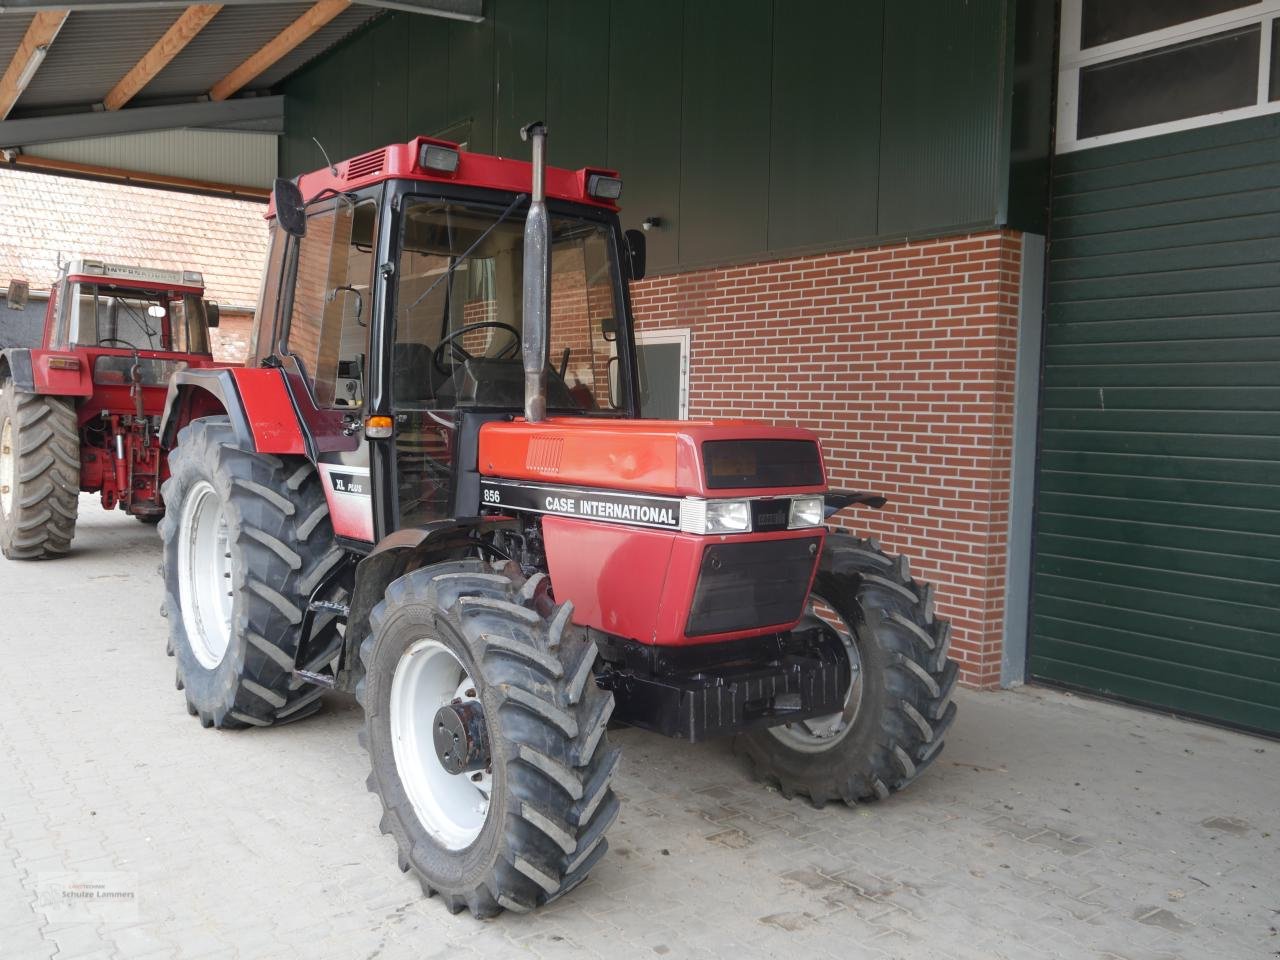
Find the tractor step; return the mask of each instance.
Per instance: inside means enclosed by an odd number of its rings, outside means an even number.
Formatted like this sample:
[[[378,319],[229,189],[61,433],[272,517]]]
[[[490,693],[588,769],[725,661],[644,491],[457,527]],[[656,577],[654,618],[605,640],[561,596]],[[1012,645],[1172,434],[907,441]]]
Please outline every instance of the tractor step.
[[[320,687],[331,689],[335,687],[335,678],[330,675],[318,673],[312,671],[300,669],[294,669],[292,675],[296,678]]]

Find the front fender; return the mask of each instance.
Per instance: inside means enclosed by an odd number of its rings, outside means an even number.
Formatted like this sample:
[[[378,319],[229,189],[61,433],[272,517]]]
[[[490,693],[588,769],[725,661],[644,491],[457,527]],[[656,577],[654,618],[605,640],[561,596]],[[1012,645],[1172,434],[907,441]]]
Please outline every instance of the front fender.
[[[885,497],[867,492],[861,491],[829,490],[824,496],[824,518],[828,519],[849,506],[856,504],[861,504],[877,509],[881,508],[888,502]]]
[[[412,570],[448,560],[474,556],[476,549],[475,533],[511,521],[485,518],[471,518],[462,520],[441,520],[423,527],[398,530],[384,538],[375,547],[357,566],[345,632],[345,652],[343,660],[343,673],[348,674],[358,661],[359,646],[369,633],[369,618],[373,608],[381,601],[389,584]]]

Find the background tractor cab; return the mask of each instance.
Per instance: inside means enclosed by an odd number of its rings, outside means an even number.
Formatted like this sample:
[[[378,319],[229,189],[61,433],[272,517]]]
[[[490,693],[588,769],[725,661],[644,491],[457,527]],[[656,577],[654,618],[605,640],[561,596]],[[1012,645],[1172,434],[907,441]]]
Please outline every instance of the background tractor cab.
[[[179,370],[212,365],[209,330],[218,324],[218,306],[205,300],[203,277],[199,272],[107,263],[85,259],[64,264],[50,292],[41,342],[12,348],[0,353],[0,389],[5,390],[0,416],[7,440],[0,444],[0,472],[11,478],[0,492],[0,543],[6,556],[22,559],[55,556],[67,551],[73,534],[78,491],[99,492],[104,509],[120,508],[146,522],[157,522],[164,512],[158,488],[167,474],[157,431],[171,375]]]
[[[623,185],[613,171],[547,167],[543,124],[526,127],[533,163],[478,155],[429,137],[391,146],[276,186],[269,215],[272,240],[250,362],[244,369],[181,369],[172,378],[162,435],[173,446],[165,495],[165,610],[187,709],[209,727],[261,726],[305,716],[329,687],[353,691],[366,712],[363,736],[388,831],[427,892],[480,916],[541,906],[578,885],[601,855],[619,803],[610,786],[619,755],[606,736],[610,718],[688,741],[735,734],[761,776],[819,803],[887,798],[936,757],[955,711],[950,699],[957,672],[928,588],[872,542],[827,529],[826,517],[851,503],[884,504],[881,497],[829,490],[818,437],[795,427],[727,420],[641,420],[628,282],[644,275],[643,235],[621,232],[615,204]]]

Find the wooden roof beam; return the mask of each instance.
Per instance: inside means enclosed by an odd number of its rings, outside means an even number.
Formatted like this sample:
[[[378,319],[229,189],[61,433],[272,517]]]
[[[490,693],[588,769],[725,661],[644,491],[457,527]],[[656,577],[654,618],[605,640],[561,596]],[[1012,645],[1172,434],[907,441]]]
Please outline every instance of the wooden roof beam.
[[[106,110],[118,110],[135,96],[189,44],[218,13],[223,8],[220,4],[198,4],[190,6],[178,17],[165,33],[141,59],[119,80],[102,101]]]
[[[67,8],[36,12],[0,81],[0,121],[7,117],[41,63],[49,47],[59,32],[69,14]]]
[[[350,0],[320,0],[255,53],[215,84],[208,93],[212,101],[221,101],[230,97],[263,73],[350,6]]]

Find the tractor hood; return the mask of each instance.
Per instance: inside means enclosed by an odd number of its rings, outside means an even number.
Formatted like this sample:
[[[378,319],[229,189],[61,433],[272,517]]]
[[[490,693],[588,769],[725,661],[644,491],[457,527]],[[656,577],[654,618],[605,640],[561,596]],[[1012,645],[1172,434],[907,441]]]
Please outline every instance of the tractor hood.
[[[531,423],[522,420],[488,423],[479,430],[478,470],[483,477],[684,497],[742,497],[775,495],[782,489],[799,493],[823,493],[827,487],[818,436],[805,429],[770,426],[748,421],[678,421],[591,419],[567,416]]]

